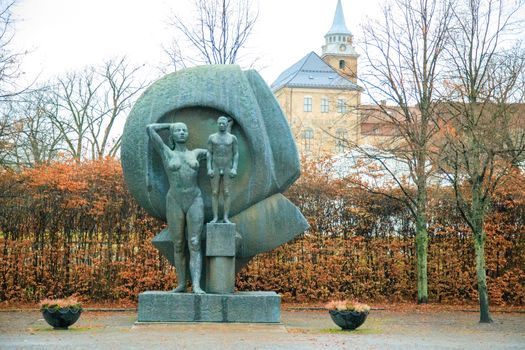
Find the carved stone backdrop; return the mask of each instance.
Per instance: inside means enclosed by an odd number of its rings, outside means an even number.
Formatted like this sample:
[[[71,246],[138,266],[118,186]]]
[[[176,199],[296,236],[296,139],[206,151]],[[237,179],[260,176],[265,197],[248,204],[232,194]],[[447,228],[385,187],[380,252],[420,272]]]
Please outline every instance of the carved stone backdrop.
[[[281,109],[269,88],[257,72],[253,70],[243,71],[236,65],[214,65],[197,67],[169,74],[151,85],[137,101],[130,114],[124,129],[121,154],[124,176],[129,189],[140,205],[155,217],[166,220],[165,198],[169,185],[159,155],[154,151],[146,133],[146,124],[184,122],[188,127],[189,132],[188,149],[205,148],[208,136],[216,131],[217,116],[224,115],[233,120],[232,132],[239,140],[239,163],[238,174],[232,187],[231,221],[235,223],[241,237],[236,257],[236,268],[237,272],[253,255],[273,249],[288,241],[308,228],[308,224],[297,208],[281,194],[298,178],[300,171],[298,155],[289,127]],[[211,219],[210,183],[206,173],[206,166],[202,162],[199,174],[199,186],[202,190],[205,209],[205,223]],[[163,230],[154,238],[153,243],[168,260],[173,261],[173,251],[171,241],[167,230]],[[161,135],[168,142],[167,135]]]

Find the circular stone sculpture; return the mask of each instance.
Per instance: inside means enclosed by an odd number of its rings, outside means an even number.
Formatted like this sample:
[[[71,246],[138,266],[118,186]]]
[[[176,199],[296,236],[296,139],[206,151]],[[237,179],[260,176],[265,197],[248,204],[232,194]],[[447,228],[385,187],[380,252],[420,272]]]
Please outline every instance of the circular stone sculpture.
[[[300,171],[298,154],[288,124],[278,103],[269,88],[255,70],[242,71],[237,65],[207,65],[183,70],[165,76],[151,85],[136,102],[125,125],[122,139],[121,158],[125,180],[130,191],[142,207],[152,215],[166,221],[166,195],[169,185],[160,157],[154,150],[146,132],[146,125],[154,123],[167,123],[182,122],[186,124],[190,135],[187,143],[189,149],[205,148],[209,135],[217,131],[216,121],[219,116],[224,115],[234,121],[230,131],[238,139],[239,157],[237,176],[230,192],[231,200],[231,221],[235,223],[241,238],[236,258],[245,262],[256,254],[273,249],[291,239],[308,228],[308,224],[298,209],[281,194],[298,178]],[[204,160],[199,169],[198,183],[203,197],[206,223],[212,218],[210,183]],[[170,239],[167,230],[162,230],[152,242],[169,260],[173,261]],[[168,135],[160,133],[163,140],[168,143]]]
[[[258,73],[252,70],[244,72],[236,65],[214,65],[197,67],[169,74],[152,84],[136,102],[129,116],[124,129],[121,154],[125,179],[131,192],[142,206],[153,216],[165,220],[165,197],[168,186],[167,179],[157,154],[153,150],[145,130],[147,124],[183,122],[187,125],[191,136],[188,142],[188,148],[205,148],[208,136],[216,131],[217,116],[224,115],[231,117],[234,122],[232,132],[239,140],[240,165],[235,187],[232,194],[232,214],[237,213],[273,194],[283,191],[298,178],[300,171],[297,150],[285,118],[275,98]],[[200,185],[204,193],[209,194],[209,181],[203,169],[200,179]],[[206,201],[208,219],[211,206],[209,196]]]

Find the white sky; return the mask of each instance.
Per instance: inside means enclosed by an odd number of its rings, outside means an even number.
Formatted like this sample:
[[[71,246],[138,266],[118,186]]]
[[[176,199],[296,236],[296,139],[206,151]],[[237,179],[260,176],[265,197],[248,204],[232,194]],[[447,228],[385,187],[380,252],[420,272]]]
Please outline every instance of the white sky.
[[[161,45],[169,45],[171,35],[167,21],[169,12],[173,11],[184,16],[192,16],[191,0],[18,0],[13,14],[16,18],[15,49],[29,52],[24,59],[22,68],[28,81],[38,75],[43,79],[88,65],[100,64],[107,58],[125,55],[134,63],[144,63],[154,67],[167,60]],[[246,51],[258,58],[256,67],[269,85],[283,71],[311,51],[320,53],[325,34],[331,27],[337,0],[259,0],[259,16]],[[359,26],[366,16],[377,12],[377,0],[341,0],[347,25],[357,39],[360,30]]]

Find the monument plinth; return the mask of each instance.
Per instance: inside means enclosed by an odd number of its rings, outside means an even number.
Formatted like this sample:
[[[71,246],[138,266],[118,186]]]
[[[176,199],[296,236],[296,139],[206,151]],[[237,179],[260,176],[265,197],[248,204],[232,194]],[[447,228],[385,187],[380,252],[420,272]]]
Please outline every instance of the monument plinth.
[[[239,292],[231,294],[210,294],[176,293],[157,291],[150,291],[139,294],[138,323],[163,322],[222,322],[255,323],[281,323],[280,314],[281,296],[273,292]]]
[[[122,139],[121,156],[124,178],[132,195],[147,212],[168,224],[151,242],[176,269],[178,285],[170,292],[150,291],[139,294],[139,322],[280,322],[280,296],[272,292],[234,293],[235,274],[257,254],[269,251],[287,242],[308,228],[307,222],[296,206],[281,194],[299,177],[300,170],[297,150],[286,119],[270,89],[255,70],[242,71],[237,65],[208,65],[183,70],[167,75],[151,85],[136,102],[126,122]],[[190,281],[193,293],[186,293]]]
[[[236,233],[235,231],[236,225],[232,223],[208,223],[206,226],[206,253],[208,264],[206,284],[206,289],[208,293],[225,294],[234,292],[235,286],[235,266],[236,244]]]

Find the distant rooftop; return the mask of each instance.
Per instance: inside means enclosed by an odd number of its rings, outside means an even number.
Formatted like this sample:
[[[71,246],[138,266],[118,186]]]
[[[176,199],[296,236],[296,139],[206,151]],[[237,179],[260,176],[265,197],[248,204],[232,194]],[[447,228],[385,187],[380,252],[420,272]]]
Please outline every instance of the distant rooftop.
[[[271,86],[272,92],[284,87],[324,88],[331,89],[360,90],[360,87],[347,78],[341,75],[333,68],[325,62],[314,52],[310,53],[279,75],[279,76]]]

